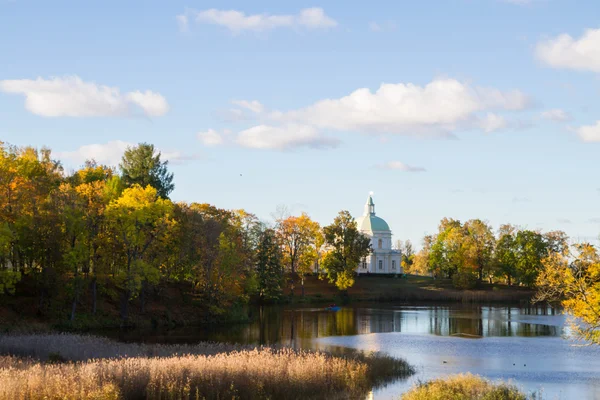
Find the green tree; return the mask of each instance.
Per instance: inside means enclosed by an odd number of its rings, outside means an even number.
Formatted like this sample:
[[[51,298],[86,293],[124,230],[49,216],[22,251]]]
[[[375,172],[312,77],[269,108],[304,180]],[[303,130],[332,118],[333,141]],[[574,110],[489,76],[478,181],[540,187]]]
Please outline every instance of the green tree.
[[[335,283],[339,290],[345,291],[354,284],[355,271],[361,260],[371,252],[370,238],[358,231],[356,222],[348,211],[341,211],[331,225],[326,226],[323,230],[326,244],[329,246],[330,250],[326,255],[323,261],[323,267],[330,282]]]
[[[256,258],[256,271],[258,283],[258,288],[259,296],[261,301],[270,301],[279,299],[282,293],[283,277],[283,256],[276,232],[271,229],[265,229],[260,236]]]
[[[149,185],[156,189],[160,197],[167,198],[174,188],[173,179],[173,174],[168,172],[167,166],[169,161],[161,161],[161,153],[156,151],[154,145],[145,143],[140,143],[137,147],[128,147],[122,158],[120,165],[123,183],[128,187],[138,184],[142,187]]]
[[[548,254],[548,248],[547,243],[541,233],[528,230],[522,230],[517,233],[515,238],[516,254],[516,267],[518,278],[520,283],[526,286],[533,286],[536,280],[538,273],[543,269],[542,261]]]
[[[497,275],[505,278],[508,285],[510,286],[517,275],[517,258],[516,235],[517,229],[511,225],[505,224],[500,227],[499,232],[498,239],[496,243],[495,255],[496,273]]]

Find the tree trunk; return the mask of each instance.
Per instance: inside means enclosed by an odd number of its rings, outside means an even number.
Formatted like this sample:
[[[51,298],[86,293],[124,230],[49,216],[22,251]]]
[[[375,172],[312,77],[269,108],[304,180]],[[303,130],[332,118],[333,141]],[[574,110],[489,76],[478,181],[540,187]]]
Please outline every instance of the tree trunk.
[[[508,286],[511,286],[511,275],[507,275]]]
[[[305,294],[304,279],[304,277],[302,277],[301,282],[301,293],[303,294],[301,294],[304,299]]]
[[[95,276],[92,280],[91,284],[92,298],[92,311],[93,315],[95,315],[97,310],[97,279]]]

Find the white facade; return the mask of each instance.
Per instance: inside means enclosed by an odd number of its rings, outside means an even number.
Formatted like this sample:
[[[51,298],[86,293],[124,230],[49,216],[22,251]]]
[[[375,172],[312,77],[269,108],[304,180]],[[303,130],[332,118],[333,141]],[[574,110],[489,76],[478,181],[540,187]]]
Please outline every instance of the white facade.
[[[357,269],[357,274],[398,274],[402,273],[401,258],[401,251],[392,249],[392,233],[387,223],[382,219],[376,216],[375,211],[375,205],[371,195],[370,195],[365,206],[364,214],[357,219],[358,230],[371,238],[372,253],[363,260]]]

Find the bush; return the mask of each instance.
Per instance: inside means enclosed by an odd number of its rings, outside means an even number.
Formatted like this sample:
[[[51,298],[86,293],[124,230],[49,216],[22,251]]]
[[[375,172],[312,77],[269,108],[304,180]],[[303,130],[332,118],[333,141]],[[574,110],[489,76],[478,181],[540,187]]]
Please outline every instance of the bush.
[[[415,386],[401,397],[402,400],[527,400],[527,396],[520,392],[515,386],[504,383],[494,384],[478,376],[467,374],[451,376],[445,379],[439,379]]]
[[[453,275],[452,280],[453,286],[458,289],[474,289],[477,284],[477,278],[475,274],[471,272],[465,271],[459,271]]]

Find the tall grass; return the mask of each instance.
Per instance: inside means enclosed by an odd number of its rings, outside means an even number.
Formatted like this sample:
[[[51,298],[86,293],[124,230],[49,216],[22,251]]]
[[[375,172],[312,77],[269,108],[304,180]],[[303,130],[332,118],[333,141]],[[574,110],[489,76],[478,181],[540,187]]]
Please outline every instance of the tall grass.
[[[515,386],[504,383],[499,383],[495,384],[478,376],[469,374],[452,376],[445,379],[438,379],[430,381],[426,383],[417,385],[408,392],[402,395],[401,400],[527,400],[527,396],[519,391]]]
[[[409,374],[412,370],[403,361],[376,354],[368,355],[357,353],[344,358],[321,352],[300,351],[287,348],[251,348],[232,345],[202,343],[195,345],[152,345],[119,343],[107,339],[90,336],[60,335],[33,335],[0,337],[0,352],[11,356],[0,357],[0,399],[173,399],[314,399],[318,398],[345,399],[363,398],[374,385],[380,384],[391,377]]]

